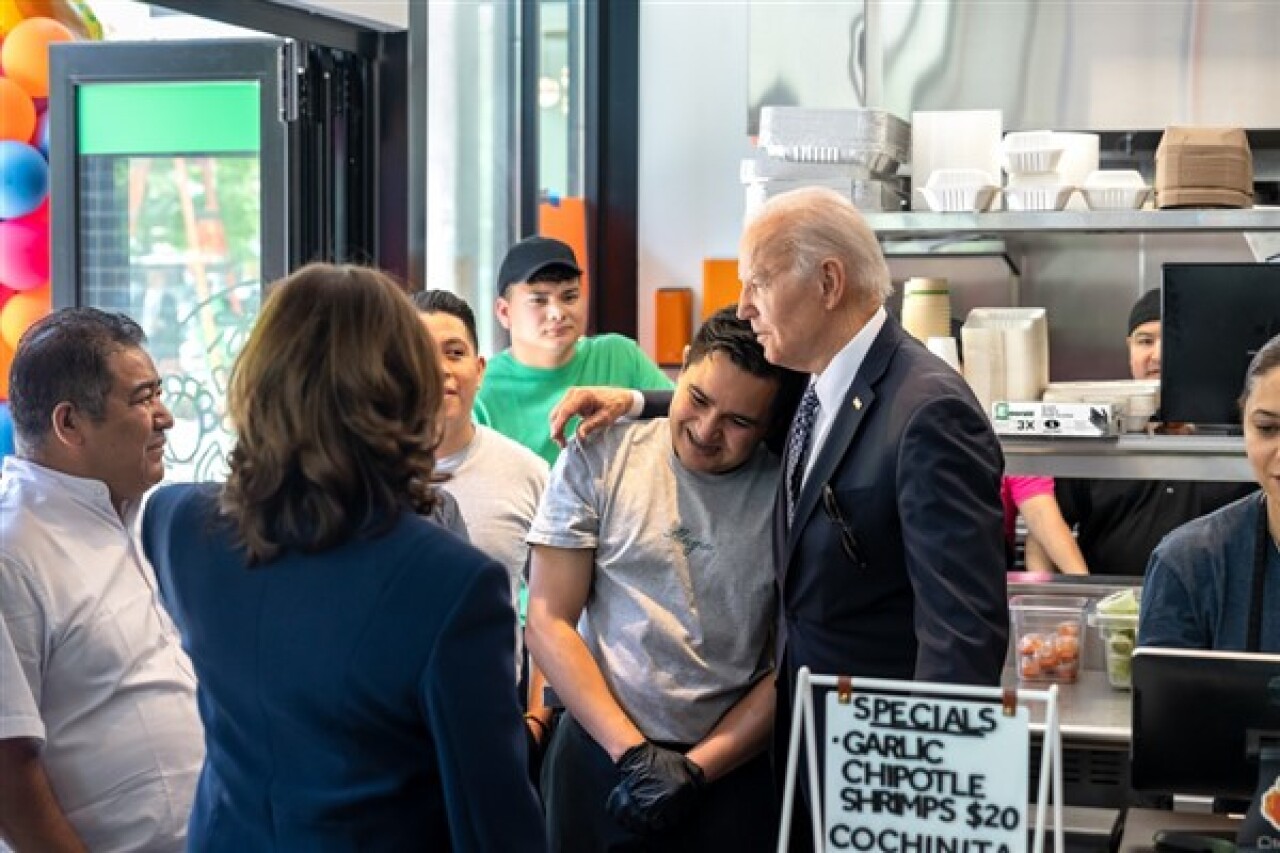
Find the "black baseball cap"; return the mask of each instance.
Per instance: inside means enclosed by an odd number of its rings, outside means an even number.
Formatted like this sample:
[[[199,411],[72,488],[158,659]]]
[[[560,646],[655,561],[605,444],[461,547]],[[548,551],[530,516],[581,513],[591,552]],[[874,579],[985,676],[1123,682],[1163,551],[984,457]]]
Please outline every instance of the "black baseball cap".
[[[547,268],[555,266],[566,268],[579,277],[581,272],[572,248],[564,242],[551,238],[534,236],[525,239],[511,247],[501,263],[498,275],[498,293],[503,294],[510,285],[526,282]]]

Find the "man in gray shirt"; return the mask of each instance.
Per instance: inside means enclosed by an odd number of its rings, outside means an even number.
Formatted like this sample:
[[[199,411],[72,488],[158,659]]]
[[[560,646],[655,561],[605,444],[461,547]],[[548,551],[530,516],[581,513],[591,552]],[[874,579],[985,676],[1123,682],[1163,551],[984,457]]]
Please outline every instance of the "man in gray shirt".
[[[443,433],[436,451],[436,472],[449,478],[443,485],[443,495],[456,502],[452,508],[458,516],[458,524],[441,523],[505,566],[511,579],[513,600],[521,625],[524,617],[523,592],[528,548],[525,538],[547,479],[548,464],[533,452],[493,430],[475,423],[472,416],[473,404],[485,372],[485,359],[479,355],[474,312],[464,300],[448,291],[430,290],[413,295],[424,326],[436,345],[444,378]],[[522,630],[518,624],[516,636],[517,674],[522,671]]]
[[[771,626],[776,604],[768,525],[776,493],[778,462],[761,443],[779,413],[780,387],[799,378],[767,362],[748,325],[727,309],[711,317],[693,340],[667,419],[616,425],[590,443],[572,443],[558,461],[529,534],[532,569],[527,640],[532,654],[568,711],[548,750],[542,780],[551,850],[596,851],[646,840],[664,850],[771,849],[777,830],[771,776],[765,753],[774,714]]]

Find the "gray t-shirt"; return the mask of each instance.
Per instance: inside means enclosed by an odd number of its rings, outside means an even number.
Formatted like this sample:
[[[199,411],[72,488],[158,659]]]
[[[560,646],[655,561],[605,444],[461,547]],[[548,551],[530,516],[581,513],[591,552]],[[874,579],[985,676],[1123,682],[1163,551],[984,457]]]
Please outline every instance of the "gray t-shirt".
[[[618,703],[648,739],[693,744],[702,740],[720,719],[772,665],[770,632],[776,600],[771,554],[771,515],[778,479],[778,462],[762,445],[744,466],[720,476],[687,471],[673,453],[668,419],[619,424],[588,443],[572,442],[557,462],[527,540],[532,544],[595,550],[595,575],[578,628]]]
[[[476,435],[467,448],[437,461],[436,471],[451,476],[442,487],[456,498],[472,544],[504,565],[512,577],[513,591],[518,589],[526,567],[528,548],[525,538],[547,480],[549,466],[543,459],[523,446],[485,426],[477,425]]]
[[[515,637],[516,671],[521,672],[523,653],[523,596],[528,549],[525,538],[547,480],[548,468],[547,462],[528,449],[485,426],[478,425],[474,439],[462,450],[437,461],[436,472],[450,476],[442,489],[456,498],[471,544],[502,564],[509,573],[513,603],[518,615]]]

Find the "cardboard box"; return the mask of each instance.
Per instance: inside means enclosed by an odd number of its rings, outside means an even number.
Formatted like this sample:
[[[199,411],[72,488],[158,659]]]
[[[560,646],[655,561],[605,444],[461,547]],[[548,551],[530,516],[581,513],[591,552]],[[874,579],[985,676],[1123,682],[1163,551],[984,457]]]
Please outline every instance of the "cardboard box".
[[[1163,209],[1182,207],[1211,208],[1252,208],[1254,196],[1233,190],[1200,188],[1170,188],[1157,190],[1156,197],[1156,207]]]
[[[1169,127],[1165,131],[1156,153],[1156,175],[1155,184],[1157,191],[1177,189],[1223,189],[1252,194],[1253,180],[1252,156],[1245,132],[1239,128],[1189,127]]]

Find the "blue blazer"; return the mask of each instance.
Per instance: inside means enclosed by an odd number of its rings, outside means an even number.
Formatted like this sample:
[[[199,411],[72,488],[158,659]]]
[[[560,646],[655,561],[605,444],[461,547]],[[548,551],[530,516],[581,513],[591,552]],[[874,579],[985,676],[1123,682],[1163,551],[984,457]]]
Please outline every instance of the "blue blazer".
[[[207,750],[190,825],[189,849],[204,851],[545,851],[545,828],[527,772],[524,725],[517,700],[513,653],[515,623],[507,573],[500,565],[425,519],[405,511],[388,532],[375,538],[358,538],[316,554],[288,553],[264,565],[249,569],[226,523],[216,515],[216,489],[177,485],[157,490],[147,505],[142,532],[145,551],[155,567],[163,598],[196,669]]]

